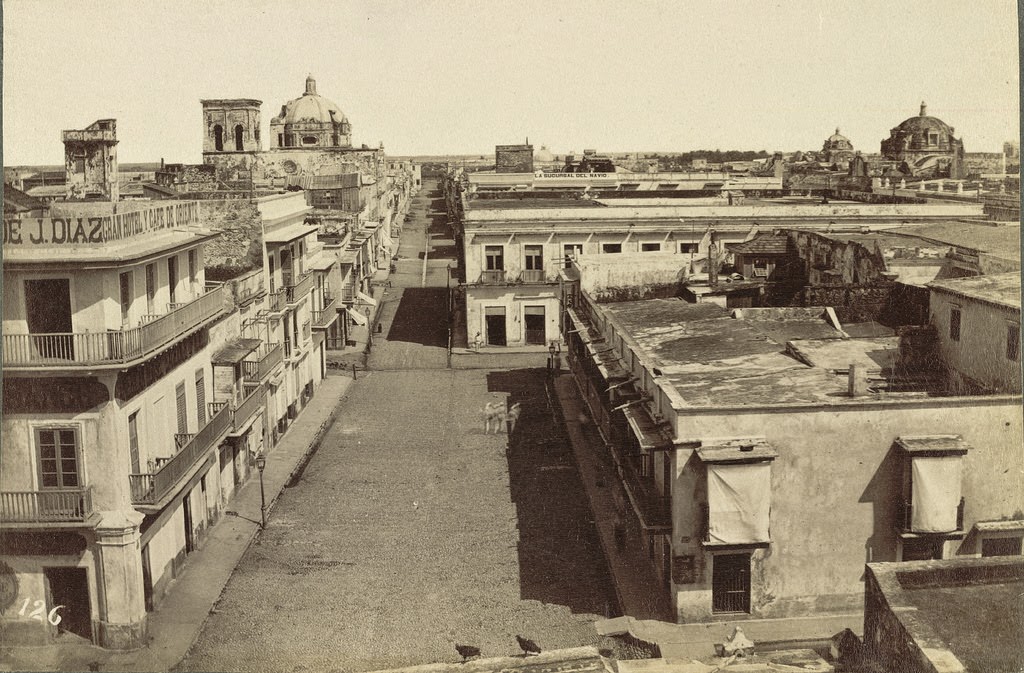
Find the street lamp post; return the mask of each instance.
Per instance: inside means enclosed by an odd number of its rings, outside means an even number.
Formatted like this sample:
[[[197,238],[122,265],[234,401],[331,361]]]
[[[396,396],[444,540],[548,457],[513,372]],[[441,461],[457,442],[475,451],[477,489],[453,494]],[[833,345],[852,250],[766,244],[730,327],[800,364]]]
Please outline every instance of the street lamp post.
[[[266,529],[266,510],[264,486],[263,474],[266,464],[266,457],[261,453],[256,458],[256,466],[259,472],[260,478],[261,508],[261,530]]]
[[[555,368],[555,358],[556,348],[553,342],[549,344],[548,350],[549,354],[548,363],[548,376],[554,376]]]

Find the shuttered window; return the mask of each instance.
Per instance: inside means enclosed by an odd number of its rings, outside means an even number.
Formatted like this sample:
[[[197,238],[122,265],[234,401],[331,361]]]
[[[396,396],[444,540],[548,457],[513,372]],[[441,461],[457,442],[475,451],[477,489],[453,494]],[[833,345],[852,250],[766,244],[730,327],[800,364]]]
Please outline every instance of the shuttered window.
[[[184,381],[176,386],[176,400],[177,434],[185,434],[188,432],[187,417],[187,409],[185,387]]]
[[[204,371],[201,369],[196,371],[195,376],[195,382],[197,406],[197,417],[198,423],[197,427],[202,428],[206,423],[205,379],[204,376]]]

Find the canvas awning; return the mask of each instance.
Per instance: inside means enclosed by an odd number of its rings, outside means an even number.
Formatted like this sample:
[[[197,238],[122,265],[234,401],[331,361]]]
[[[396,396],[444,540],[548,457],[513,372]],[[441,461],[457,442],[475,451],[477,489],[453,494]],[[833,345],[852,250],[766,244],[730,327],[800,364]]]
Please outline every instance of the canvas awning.
[[[353,321],[362,326],[368,326],[368,318],[362,313],[358,310],[353,308],[346,308],[346,310]]]
[[[230,342],[216,353],[211,360],[212,364],[217,365],[234,365],[240,362],[250,353],[258,348],[262,342],[258,339],[237,338]]]
[[[377,305],[377,301],[371,296],[364,293],[360,291],[356,291],[356,295],[359,300],[365,303],[375,307]]]
[[[957,455],[937,457],[916,457],[912,459],[912,484],[911,489],[912,503],[911,530],[916,533],[945,533],[957,530],[957,512],[961,495],[962,459]]]
[[[754,463],[716,463],[707,465],[708,514],[708,544],[723,545],[743,545],[769,542],[770,482],[770,462]]]

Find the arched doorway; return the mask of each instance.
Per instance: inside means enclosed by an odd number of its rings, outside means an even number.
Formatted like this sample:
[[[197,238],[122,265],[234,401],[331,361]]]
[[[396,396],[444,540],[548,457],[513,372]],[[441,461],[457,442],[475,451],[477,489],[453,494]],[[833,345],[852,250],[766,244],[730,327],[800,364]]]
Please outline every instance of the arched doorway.
[[[223,151],[223,128],[219,125],[215,125],[214,129],[215,149],[218,151]]]
[[[235,127],[234,131],[235,143],[235,147],[236,151],[243,151],[243,128],[240,124]]]

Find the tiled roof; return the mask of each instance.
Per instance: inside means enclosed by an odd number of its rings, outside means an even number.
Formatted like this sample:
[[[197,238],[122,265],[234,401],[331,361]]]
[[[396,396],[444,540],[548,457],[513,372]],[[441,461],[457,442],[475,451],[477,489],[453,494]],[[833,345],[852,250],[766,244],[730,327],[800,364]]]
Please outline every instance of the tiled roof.
[[[752,254],[785,254],[790,251],[790,246],[788,236],[779,234],[769,234],[761,233],[751,240],[738,244],[727,247],[734,253],[738,253],[747,255]]]

